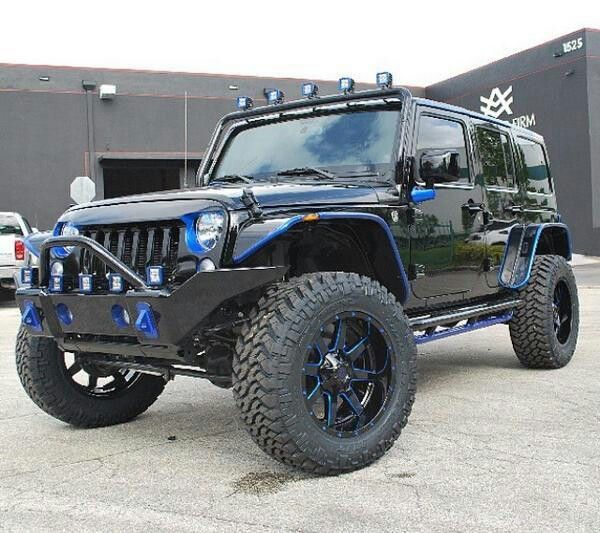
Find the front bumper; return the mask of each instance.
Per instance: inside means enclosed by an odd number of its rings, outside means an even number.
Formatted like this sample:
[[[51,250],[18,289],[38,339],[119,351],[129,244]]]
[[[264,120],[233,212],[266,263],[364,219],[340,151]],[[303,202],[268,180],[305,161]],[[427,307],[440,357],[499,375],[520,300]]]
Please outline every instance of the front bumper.
[[[197,273],[180,286],[174,290],[150,288],[140,281],[135,288],[122,294],[112,294],[52,293],[47,290],[47,254],[41,253],[40,288],[19,288],[16,293],[16,299],[22,313],[33,310],[40,322],[33,326],[25,324],[32,335],[53,337],[64,347],[74,351],[112,353],[122,353],[125,345],[130,355],[153,355],[164,352],[166,358],[181,349],[212,312],[229,300],[282,278],[286,274],[287,267],[269,267],[226,269]],[[90,239],[83,237],[58,237],[43,246],[82,246],[87,248],[116,272],[135,282],[136,274],[121,263],[105,249]],[[155,327],[150,336],[148,329],[141,327],[141,313],[148,319],[148,310]],[[120,320],[115,319],[115,309],[127,311],[119,314]],[[129,320],[122,320],[125,315]]]

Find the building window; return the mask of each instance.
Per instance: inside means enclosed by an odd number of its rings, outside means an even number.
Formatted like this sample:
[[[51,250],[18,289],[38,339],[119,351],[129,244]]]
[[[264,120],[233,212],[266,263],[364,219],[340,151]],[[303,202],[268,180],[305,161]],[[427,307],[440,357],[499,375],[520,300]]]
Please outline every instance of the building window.
[[[476,131],[477,141],[481,158],[484,182],[488,187],[515,188],[515,173],[512,152],[508,135],[499,131],[477,126]]]
[[[523,163],[525,177],[527,181],[527,191],[532,193],[547,194],[551,194],[552,190],[549,167],[544,149],[542,145],[531,140],[519,137],[517,140],[518,147]]]

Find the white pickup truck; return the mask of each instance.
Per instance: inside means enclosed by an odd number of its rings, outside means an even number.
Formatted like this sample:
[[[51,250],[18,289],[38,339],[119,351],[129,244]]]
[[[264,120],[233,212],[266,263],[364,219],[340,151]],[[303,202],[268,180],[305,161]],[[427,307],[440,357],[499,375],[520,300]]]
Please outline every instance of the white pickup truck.
[[[11,212],[0,212],[0,289],[3,291],[7,289],[12,290],[15,288],[15,281],[14,277],[19,271],[21,267],[30,265],[36,258],[28,252],[23,239],[35,231],[24,217],[17,213]]]

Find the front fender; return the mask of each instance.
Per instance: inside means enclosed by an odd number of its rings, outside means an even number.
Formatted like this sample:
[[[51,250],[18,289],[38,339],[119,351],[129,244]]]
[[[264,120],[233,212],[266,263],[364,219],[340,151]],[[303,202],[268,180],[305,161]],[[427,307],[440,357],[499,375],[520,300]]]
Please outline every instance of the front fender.
[[[570,232],[567,226],[561,223],[544,223],[542,224],[516,225],[510,231],[503,259],[498,276],[499,285],[505,288],[516,290],[521,288],[527,284],[529,280],[534,259],[536,255],[554,254],[563,256],[570,261],[572,254],[572,248]]]
[[[365,234],[369,239],[373,253],[371,257],[377,280],[389,289],[398,299],[401,303],[405,303],[410,293],[408,279],[396,242],[388,225],[383,218],[375,214],[358,212],[320,212],[307,215],[296,215],[286,218],[265,220],[250,226],[241,232],[236,243],[233,258],[234,265],[240,265],[251,258],[261,250],[299,225],[326,222],[349,222],[369,227]]]

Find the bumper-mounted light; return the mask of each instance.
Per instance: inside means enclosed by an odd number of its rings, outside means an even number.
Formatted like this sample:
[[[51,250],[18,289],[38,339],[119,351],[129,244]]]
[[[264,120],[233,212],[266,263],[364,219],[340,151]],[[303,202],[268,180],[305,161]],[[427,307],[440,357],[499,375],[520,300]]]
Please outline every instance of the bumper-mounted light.
[[[108,276],[108,281],[109,291],[112,293],[119,293],[123,292],[124,288],[124,281],[122,276],[118,274],[110,273]]]
[[[62,275],[51,275],[49,280],[49,284],[48,288],[50,292],[57,293],[63,292],[64,284],[64,279]]]
[[[79,291],[83,293],[92,293],[93,289],[93,276],[90,274],[79,274]]]
[[[161,266],[148,266],[146,270],[146,276],[148,285],[153,286],[158,286],[163,285],[164,281],[164,268]]]

